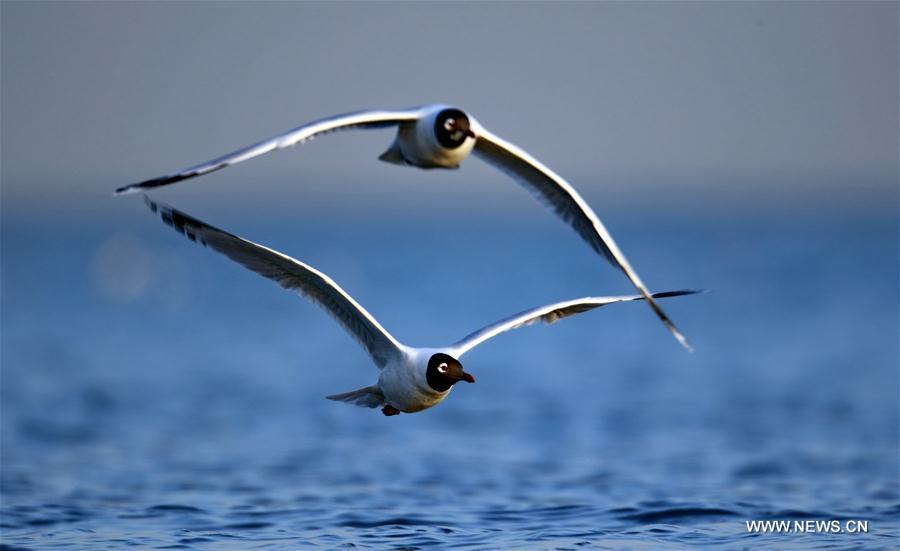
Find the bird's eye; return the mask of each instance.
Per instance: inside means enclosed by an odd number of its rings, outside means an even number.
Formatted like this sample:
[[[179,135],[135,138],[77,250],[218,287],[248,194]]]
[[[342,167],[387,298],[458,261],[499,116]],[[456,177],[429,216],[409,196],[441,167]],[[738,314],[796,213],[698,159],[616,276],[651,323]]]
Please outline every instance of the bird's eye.
[[[438,365],[437,369],[439,373],[444,374],[447,372],[448,368],[448,364],[446,363],[442,363]]]
[[[445,121],[444,126],[444,128],[448,131],[452,131],[454,128],[456,124],[456,120],[453,118],[449,118]]]

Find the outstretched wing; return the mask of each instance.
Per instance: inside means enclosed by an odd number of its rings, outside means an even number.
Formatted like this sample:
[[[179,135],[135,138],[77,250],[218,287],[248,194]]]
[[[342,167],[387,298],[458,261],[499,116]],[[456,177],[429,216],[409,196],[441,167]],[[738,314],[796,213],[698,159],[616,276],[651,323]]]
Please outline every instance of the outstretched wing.
[[[334,116],[309,123],[274,137],[243,148],[217,158],[174,173],[121,187],[114,191],[116,195],[133,193],[171,184],[194,177],[204,175],[267,153],[275,150],[282,149],[310,140],[319,135],[330,132],[353,128],[380,128],[415,120],[419,114],[417,110],[396,111],[368,110]]]
[[[479,344],[504,332],[540,321],[551,324],[563,318],[588,311],[599,307],[618,302],[645,300],[642,295],[630,295],[628,296],[596,297],[587,297],[539,307],[527,310],[506,318],[472,333],[450,347],[448,353],[457,358]],[[680,290],[653,294],[652,298],[663,298],[693,294],[703,292],[695,290]]]
[[[145,201],[153,212],[158,212],[164,222],[193,241],[198,242],[224,255],[256,273],[273,280],[286,289],[293,290],[325,309],[339,324],[367,350],[380,370],[390,359],[401,353],[402,345],[381,326],[368,312],[326,275],[299,261],[273,250],[218,229],[171,207],[151,200],[145,196]]]
[[[617,245],[608,231],[590,207],[573,188],[561,177],[518,147],[479,127],[474,152],[488,163],[509,174],[523,185],[542,202],[549,206],[561,219],[567,223],[596,251],[624,272],[635,287],[647,301],[656,314],[677,340],[687,349],[692,349],[685,337],[657,304],[648,290]]]

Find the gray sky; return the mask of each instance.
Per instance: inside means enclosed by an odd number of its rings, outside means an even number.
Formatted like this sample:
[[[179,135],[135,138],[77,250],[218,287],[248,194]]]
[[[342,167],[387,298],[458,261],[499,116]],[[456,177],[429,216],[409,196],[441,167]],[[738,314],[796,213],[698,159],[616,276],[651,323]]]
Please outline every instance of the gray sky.
[[[529,151],[572,182],[592,202],[606,197],[633,203],[647,197],[770,204],[789,196],[873,204],[896,201],[898,170],[898,2],[521,3],[412,4],[408,3],[64,3],[3,1],[2,10],[2,187],[4,211],[105,202],[114,187],[188,166],[318,117],[369,107],[404,107],[441,100],[468,109],[486,126]],[[180,186],[165,196],[205,197],[210,201],[240,201],[255,193],[272,200],[349,194],[389,203],[408,188],[424,194],[483,193],[491,201],[530,201],[500,175],[473,158],[458,172],[426,172],[389,166],[375,160],[392,139],[388,131],[329,135],[299,149],[273,154]]]

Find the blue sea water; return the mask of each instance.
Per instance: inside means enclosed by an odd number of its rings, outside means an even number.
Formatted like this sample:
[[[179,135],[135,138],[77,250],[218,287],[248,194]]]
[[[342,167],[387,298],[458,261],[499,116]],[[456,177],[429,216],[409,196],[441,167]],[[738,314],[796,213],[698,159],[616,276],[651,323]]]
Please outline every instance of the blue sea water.
[[[5,549],[114,548],[204,549],[391,548],[529,549],[642,548],[894,549],[900,542],[900,448],[898,358],[898,251],[896,214],[814,212],[760,215],[744,212],[678,216],[627,212],[606,217],[620,244],[654,289],[707,288],[710,294],[668,300],[664,306],[697,347],[692,355],[681,350],[640,302],[611,306],[552,325],[522,328],[484,344],[462,359],[479,382],[457,388],[443,404],[422,413],[395,417],[322,399],[375,382],[376,372],[363,352],[321,310],[171,232],[134,203],[115,203],[130,217],[34,218],[7,215],[2,224],[1,548]],[[524,308],[580,296],[631,292],[626,281],[552,218],[532,224],[484,212],[456,213],[451,220],[388,218],[254,216],[187,208],[192,214],[308,262],[332,276],[402,341],[414,345],[448,344],[478,327]],[[868,520],[868,533],[749,533],[746,520]]]

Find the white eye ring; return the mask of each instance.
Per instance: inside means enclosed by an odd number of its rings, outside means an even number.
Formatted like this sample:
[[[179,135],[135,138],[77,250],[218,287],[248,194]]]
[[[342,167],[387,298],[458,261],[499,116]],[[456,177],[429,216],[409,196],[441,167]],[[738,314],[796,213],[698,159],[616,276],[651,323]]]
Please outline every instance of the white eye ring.
[[[448,369],[448,364],[446,363],[441,363],[437,368],[438,372],[442,374],[446,373]]]
[[[456,124],[456,120],[453,118],[449,118],[445,121],[444,126],[444,128],[448,131],[449,131],[453,130]]]

